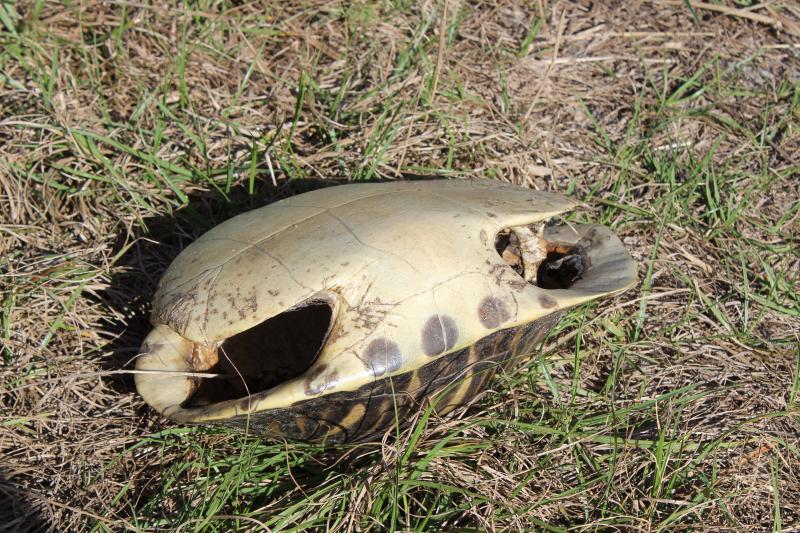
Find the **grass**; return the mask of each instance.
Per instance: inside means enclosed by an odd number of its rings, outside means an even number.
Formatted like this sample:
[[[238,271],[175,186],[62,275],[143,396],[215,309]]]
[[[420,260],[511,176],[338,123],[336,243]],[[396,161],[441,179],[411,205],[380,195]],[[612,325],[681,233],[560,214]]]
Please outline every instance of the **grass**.
[[[800,276],[800,91],[799,12],[791,1],[757,5],[654,2],[611,10],[563,3],[365,2],[342,4],[299,2],[261,6],[205,1],[156,6],[121,3],[0,2],[0,456],[0,529],[31,530],[488,530],[718,529],[790,531],[800,528]],[[218,428],[175,426],[142,404],[125,370],[148,330],[149,301],[159,276],[182,248],[217,222],[327,180],[395,179],[423,174],[450,177],[478,176],[571,195],[587,205],[576,217],[611,225],[640,264],[641,285],[623,296],[571,311],[531,359],[499,377],[475,403],[442,420],[428,413],[378,443],[330,448],[266,440]]]

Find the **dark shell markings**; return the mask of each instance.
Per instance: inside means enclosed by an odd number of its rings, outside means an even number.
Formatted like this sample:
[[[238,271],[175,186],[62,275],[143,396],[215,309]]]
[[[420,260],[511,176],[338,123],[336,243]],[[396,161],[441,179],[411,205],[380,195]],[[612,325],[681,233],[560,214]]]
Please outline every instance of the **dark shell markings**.
[[[565,310],[592,300],[620,293],[637,282],[636,264],[611,230],[592,224],[547,225],[548,221],[577,207],[577,203],[558,195],[522,189],[490,180],[432,180],[346,185],[308,192],[238,216],[209,231],[184,250],[166,271],[153,301],[152,329],[137,360],[136,388],[147,402],[166,417],[182,423],[219,423],[258,432],[268,437],[324,442],[373,440],[429,406],[441,415],[477,396],[502,362],[533,353],[540,341]]]
[[[487,296],[482,300],[478,310],[480,320],[484,327],[488,329],[495,329],[510,318],[510,314],[505,303],[498,298],[491,296]]]
[[[388,372],[394,372],[402,366],[402,356],[398,344],[385,338],[380,337],[371,341],[364,353],[363,360],[365,365],[371,370],[375,377],[379,377]]]
[[[426,355],[433,357],[442,354],[455,346],[459,333],[458,327],[454,319],[447,315],[436,315],[430,317],[425,323],[422,329],[421,338],[421,346]]]

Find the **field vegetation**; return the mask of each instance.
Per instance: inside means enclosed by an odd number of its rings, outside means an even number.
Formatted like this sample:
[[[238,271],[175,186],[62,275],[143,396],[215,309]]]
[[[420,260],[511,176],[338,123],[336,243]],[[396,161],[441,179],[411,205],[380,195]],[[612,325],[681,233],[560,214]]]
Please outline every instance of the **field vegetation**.
[[[470,1],[244,2],[4,1],[0,2],[0,528],[17,531],[444,530],[799,530],[800,514],[800,6],[789,0],[587,2],[538,0]],[[529,360],[501,376],[474,402],[444,420],[423,412],[406,431],[388,433],[381,443],[333,448],[278,442],[215,427],[185,427],[162,419],[139,399],[128,371],[148,330],[149,303],[161,273],[180,250],[210,227],[241,212],[325,183],[422,177],[480,177],[570,195],[587,205],[578,218],[610,224],[639,262],[641,283],[621,297],[574,309]]]

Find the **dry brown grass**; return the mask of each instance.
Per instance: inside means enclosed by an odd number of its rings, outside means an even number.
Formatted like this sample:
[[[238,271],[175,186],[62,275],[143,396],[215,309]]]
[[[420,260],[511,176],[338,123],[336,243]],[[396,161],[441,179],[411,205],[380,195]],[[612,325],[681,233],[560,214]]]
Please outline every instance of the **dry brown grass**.
[[[0,322],[0,526],[13,530],[155,529],[258,528],[408,529],[661,528],[800,529],[800,423],[798,419],[800,223],[800,8],[793,2],[703,4],[661,0],[626,3],[522,2],[331,3],[303,1],[284,5],[199,3],[167,8],[112,2],[4,4],[0,26]],[[620,299],[576,312],[537,361],[504,378],[472,409],[375,447],[328,451],[303,446],[263,444],[226,431],[178,430],[145,407],[123,373],[147,331],[148,302],[161,272],[181,248],[212,225],[238,212],[303,189],[305,180],[393,179],[412,174],[480,176],[573,195],[588,203],[588,217],[613,225],[640,263],[643,285]]]

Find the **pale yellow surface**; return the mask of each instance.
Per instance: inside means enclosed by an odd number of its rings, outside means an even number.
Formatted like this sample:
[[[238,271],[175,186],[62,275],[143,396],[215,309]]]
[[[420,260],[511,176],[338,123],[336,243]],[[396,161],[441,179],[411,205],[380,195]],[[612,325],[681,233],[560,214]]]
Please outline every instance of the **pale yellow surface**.
[[[212,229],[183,251],[167,270],[155,297],[153,322],[172,328],[193,343],[219,342],[305,301],[323,295],[336,301],[336,317],[331,336],[314,364],[327,370],[317,378],[328,385],[323,393],[355,389],[375,378],[364,359],[367,346],[378,337],[398,344],[403,364],[389,375],[401,374],[430,362],[435,357],[469,346],[492,332],[530,322],[548,314],[629,287],[636,279],[635,264],[612,233],[600,228],[607,239],[591,253],[596,270],[568,290],[545,290],[526,283],[505,263],[495,250],[495,236],[500,229],[540,222],[574,208],[577,203],[557,195],[523,189],[487,180],[473,181],[437,180],[374,184],[357,184],[314,190],[238,216]],[[442,354],[430,356],[423,349],[423,330],[428,319],[447,316],[457,325],[457,337]],[[283,406],[308,398],[303,375],[274,389],[249,407],[251,411]],[[506,319],[489,330],[481,321],[478,309],[487,296],[496,299],[508,311]],[[568,228],[548,229],[549,234],[574,243],[589,226],[576,226],[576,231]],[[232,405],[208,418],[230,416]],[[550,306],[542,307],[542,293],[549,297]]]

